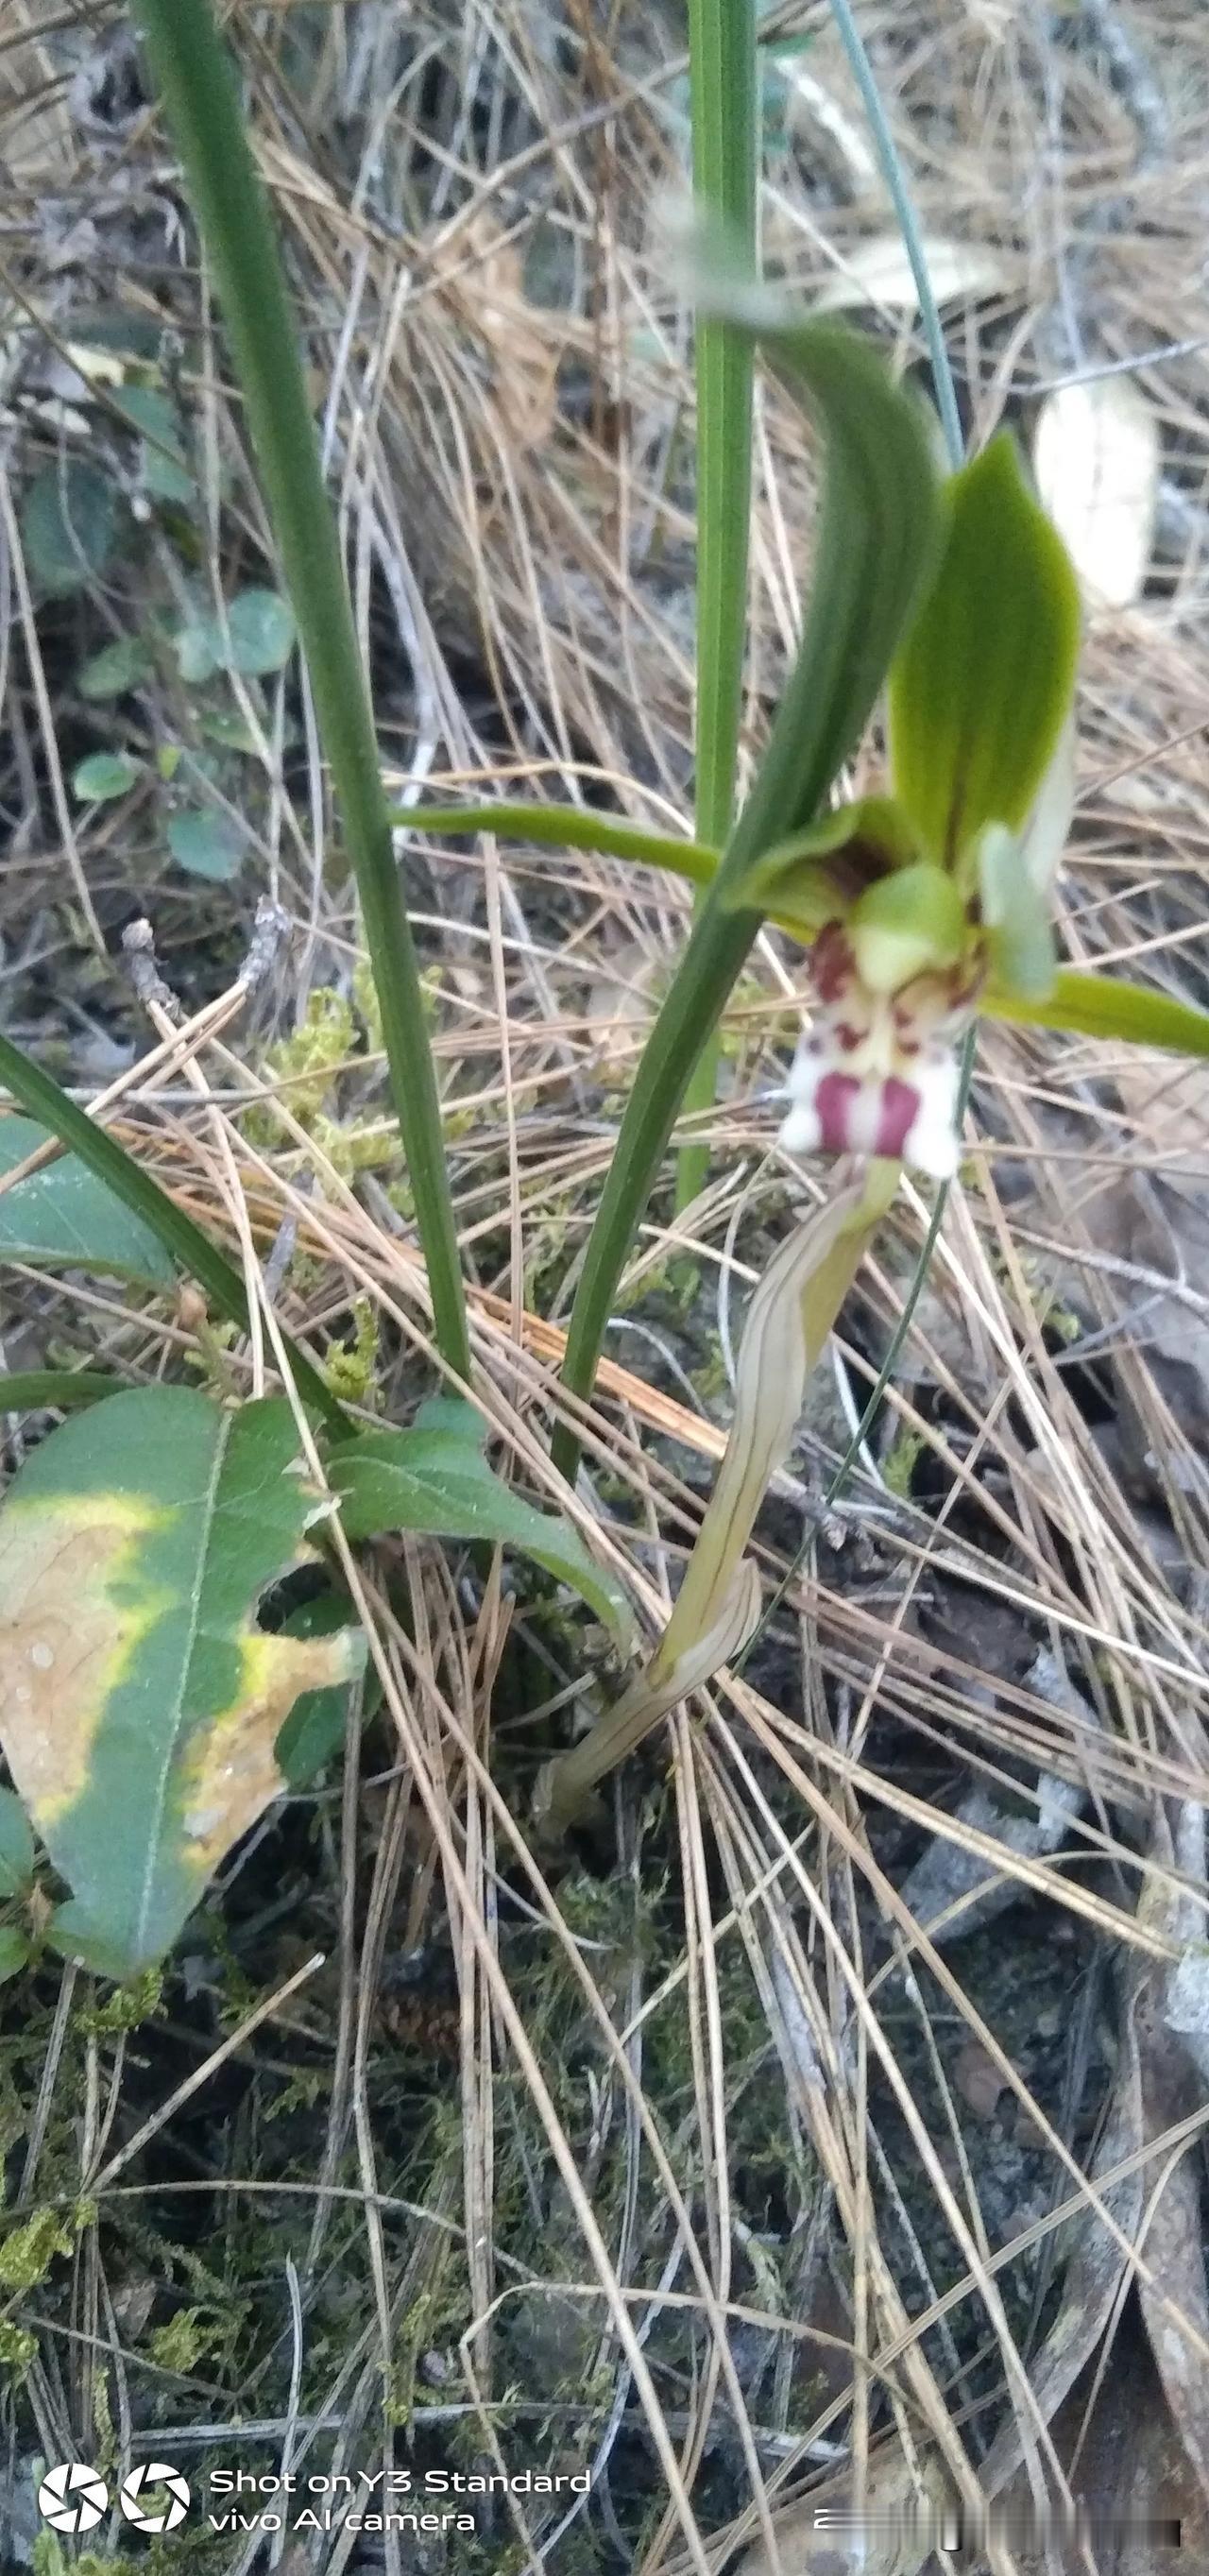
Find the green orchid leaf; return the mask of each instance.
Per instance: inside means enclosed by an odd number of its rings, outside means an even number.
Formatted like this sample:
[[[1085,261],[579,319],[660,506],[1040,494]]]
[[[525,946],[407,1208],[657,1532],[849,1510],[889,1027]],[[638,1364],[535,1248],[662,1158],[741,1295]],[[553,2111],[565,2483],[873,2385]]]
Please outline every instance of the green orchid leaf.
[[[285,1787],[274,1746],[297,1696],[348,1681],[362,1649],[358,1631],[307,1640],[267,1634],[254,1623],[260,1595],[309,1553],[305,1533],[324,1506],[298,1470],[298,1436],[290,1404],[276,1397],[226,1412],[198,1390],[158,1386],[122,1393],[59,1426],[22,1464],[0,1514],[0,1740],[28,1817],[72,1891],[71,1912],[59,1918],[58,1944],[127,1977],[164,1956],[224,1855]]]
[[[859,897],[850,914],[848,928],[861,979],[870,992],[892,995],[925,971],[944,971],[959,961],[968,938],[964,904],[953,879],[940,869],[920,863],[882,878]]]
[[[1079,643],[1080,607],[1076,578],[1064,545],[1028,487],[1012,437],[1005,433],[951,479],[947,496],[947,536],[938,572],[889,674],[889,728],[893,783],[928,859],[953,867],[992,823],[1022,832],[1059,744],[1071,705]]]
[[[500,802],[460,808],[424,806],[391,809],[391,821],[399,828],[452,839],[490,833],[502,838],[617,857],[670,870],[698,886],[706,886],[717,872],[720,850],[701,843],[653,832],[589,808],[534,805]]]
[[[1163,1049],[1197,1058],[1209,1056],[1209,1014],[1160,992],[1088,971],[1060,970],[1045,998],[1035,1001],[992,982],[979,1003],[983,1015],[1008,1023],[1047,1026],[1059,1031]]]
[[[775,844],[745,874],[724,899],[727,909],[752,908],[769,915],[799,938],[812,939],[828,921],[846,916],[854,902],[871,886],[897,869],[910,867],[917,857],[916,845],[900,808],[891,798],[870,796],[840,807],[819,822]]]
[[[84,1369],[49,1369],[7,1373],[0,1377],[0,1413],[18,1415],[25,1412],[47,1410],[74,1410],[105,1400],[122,1389],[116,1377],[103,1372]]]
[[[457,1540],[480,1540],[515,1548],[579,1594],[623,1645],[628,1644],[633,1621],[620,1587],[594,1562],[575,1530],[560,1517],[540,1511],[497,1479],[483,1455],[484,1425],[474,1408],[460,1399],[437,1397],[422,1406],[412,1429],[378,1429],[334,1449],[328,1463],[331,1485],[341,1499],[341,1516],[347,1536],[356,1540],[399,1529]]]
[[[0,1257],[42,1268],[84,1268],[159,1288],[172,1287],[177,1276],[174,1262],[154,1233],[76,1155],[63,1155],[0,1194]],[[50,1140],[47,1129],[19,1115],[0,1116],[0,1176],[13,1171]]]
[[[696,280],[699,309],[753,337],[790,389],[824,425],[827,443],[823,499],[804,634],[757,782],[732,840],[727,892],[742,864],[776,840],[812,824],[833,778],[861,736],[907,624],[937,560],[942,530],[931,415],[911,389],[895,384],[878,352],[843,325],[803,318],[779,290],[743,278],[723,245],[710,245]]]

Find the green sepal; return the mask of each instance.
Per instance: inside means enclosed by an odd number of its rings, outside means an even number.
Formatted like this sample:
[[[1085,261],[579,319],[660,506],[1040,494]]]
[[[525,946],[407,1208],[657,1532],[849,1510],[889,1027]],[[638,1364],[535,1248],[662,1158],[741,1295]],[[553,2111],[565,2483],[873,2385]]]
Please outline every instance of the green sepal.
[[[841,806],[818,822],[774,845],[746,873],[725,899],[727,909],[757,909],[797,935],[812,938],[829,920],[844,918],[864,890],[892,871],[910,866],[919,855],[908,823],[893,798],[869,796]]]
[[[1029,873],[1019,838],[1001,825],[991,825],[981,837],[978,851],[979,892],[988,954],[996,984],[1029,1000],[1042,1001],[1052,992],[1057,972],[1057,955],[1048,905]]]
[[[940,869],[920,863],[882,878],[859,897],[849,916],[848,930],[861,979],[870,992],[892,995],[925,971],[943,972],[958,963],[970,938],[964,908],[955,882]]]
[[[1073,694],[1080,630],[1078,584],[1064,545],[1029,489],[1012,436],[1004,433],[953,478],[947,490],[948,533],[938,573],[890,671],[889,730],[893,784],[927,855],[939,865],[955,866],[991,823],[1022,831],[1060,739]]]
[[[1087,971],[1060,970],[1049,993],[1043,1000],[1032,1000],[992,982],[981,997],[980,1008],[985,1016],[1009,1023],[1047,1026],[1057,1030],[1136,1045],[1147,1045],[1196,1058],[1209,1057],[1209,1014],[1157,991]]]

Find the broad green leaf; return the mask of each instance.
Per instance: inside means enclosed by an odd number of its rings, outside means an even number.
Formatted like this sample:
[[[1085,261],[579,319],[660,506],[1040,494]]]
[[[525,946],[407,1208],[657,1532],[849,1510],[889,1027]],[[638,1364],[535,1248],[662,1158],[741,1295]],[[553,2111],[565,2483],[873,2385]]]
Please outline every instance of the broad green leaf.
[[[152,656],[141,638],[131,636],[118,638],[89,659],[79,671],[78,684],[82,695],[91,702],[117,698],[136,687],[152,668]]]
[[[452,839],[488,833],[504,838],[622,858],[667,869],[700,886],[708,885],[718,870],[720,850],[699,842],[653,832],[589,808],[534,805],[502,802],[464,807],[422,806],[392,809],[391,820],[399,828]]]
[[[33,1878],[35,1865],[35,1843],[29,1824],[20,1800],[12,1790],[0,1789],[0,1899],[10,1899],[22,1893]]]
[[[112,481],[91,464],[76,457],[45,467],[26,489],[20,513],[21,534],[31,573],[43,594],[65,596],[88,585],[106,567],[116,542],[118,523],[117,495]]]
[[[1077,581],[1062,541],[1028,488],[1013,439],[1006,432],[952,479],[947,492],[947,531],[940,567],[891,669],[889,687],[891,769],[894,786],[928,859],[953,867],[992,823],[1022,831],[1060,741],[1070,710],[1079,644],[1080,605]]]
[[[632,1620],[619,1586],[594,1562],[576,1532],[560,1518],[540,1510],[497,1480],[483,1455],[484,1427],[474,1408],[460,1400],[438,1396],[422,1407],[411,1430],[377,1429],[333,1450],[329,1462],[330,1481],[341,1500],[341,1517],[348,1537],[356,1540],[399,1529],[453,1539],[499,1543],[518,1550],[577,1592],[623,1644],[628,1640]]]
[[[100,752],[87,757],[78,764],[73,774],[73,792],[84,802],[108,802],[128,794],[143,773],[143,763],[127,753]]]
[[[344,1744],[350,1683],[301,1693],[277,1737],[275,1752],[278,1767],[289,1788],[303,1787],[340,1752]],[[332,1638],[349,1629],[355,1618],[348,1596],[328,1592],[297,1608],[284,1620],[282,1633],[295,1639]],[[377,1675],[371,1664],[362,1687],[362,1720],[371,1716],[381,1695]]]
[[[1012,1023],[1048,1026],[1060,1031],[1158,1048],[1195,1057],[1209,1056],[1209,1014],[1162,993],[1090,971],[1060,970],[1049,994],[1034,1001],[992,982],[979,1004],[985,1016]]]
[[[298,1469],[296,1425],[285,1399],[265,1399],[225,1412],[197,1389],[155,1387],[121,1394],[58,1427],[19,1468],[0,1517],[0,1739],[31,1822],[74,1894],[69,1928],[80,1955],[103,1959],[110,1973],[130,1976],[165,1955],[221,1859],[284,1787],[275,1743],[298,1694],[347,1681],[358,1659],[357,1633],[307,1641],[266,1634],[254,1625],[260,1595],[309,1552],[304,1533],[322,1506]]]
[[[246,855],[246,844],[236,824],[223,812],[192,808],[171,817],[167,829],[168,845],[176,862],[191,874],[216,882],[229,882],[238,874]]]
[[[0,1926],[0,1982],[7,1981],[30,1963],[30,1946],[25,1936],[13,1926]]]
[[[157,1288],[173,1286],[176,1276],[174,1263],[152,1230],[74,1155],[68,1153],[0,1193],[0,1258],[36,1266],[84,1268],[126,1278]],[[27,1118],[11,1115],[0,1117],[0,1177],[16,1168],[48,1140],[48,1131]],[[0,1378],[0,1406],[5,1382]]]
[[[281,669],[292,654],[296,640],[296,623],[289,602],[278,594],[264,588],[249,588],[239,593],[230,603],[227,613],[228,639],[220,637],[225,665],[245,676],[266,676]]]

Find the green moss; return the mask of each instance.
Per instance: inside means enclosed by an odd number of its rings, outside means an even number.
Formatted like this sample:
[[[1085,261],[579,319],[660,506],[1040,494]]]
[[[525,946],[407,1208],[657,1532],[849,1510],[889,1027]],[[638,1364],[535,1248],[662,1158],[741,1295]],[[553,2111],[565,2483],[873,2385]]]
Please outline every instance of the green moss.
[[[0,2319],[0,2370],[11,2380],[23,2378],[37,2356],[38,2346],[37,2337],[33,2330],[19,2325],[10,2319]]]
[[[328,1352],[324,1365],[324,1375],[333,1393],[343,1402],[364,1405],[372,1400],[378,1354],[378,1317],[371,1300],[362,1294],[353,1301],[354,1334],[351,1341],[346,1341]]]
[[[925,1436],[904,1425],[898,1432],[890,1449],[882,1463],[882,1475],[888,1490],[901,1499],[909,1499],[916,1464],[928,1445]]]
[[[0,2247],[0,2287],[15,2293],[26,2293],[45,2277],[55,2257],[72,2253],[74,2240],[73,2232],[64,2222],[62,2214],[50,2208],[37,2212],[5,2238]]]

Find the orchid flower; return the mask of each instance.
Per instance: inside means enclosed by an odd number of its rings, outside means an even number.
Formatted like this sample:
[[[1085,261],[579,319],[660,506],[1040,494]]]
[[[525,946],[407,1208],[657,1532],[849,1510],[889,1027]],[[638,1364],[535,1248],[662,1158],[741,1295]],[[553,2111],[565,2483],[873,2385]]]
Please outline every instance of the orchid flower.
[[[809,944],[812,1013],[789,1074],[782,1142],[794,1153],[845,1152],[905,1162],[943,1181],[958,1163],[959,1047],[985,995],[1013,998],[1043,1012],[1058,975],[1050,923],[1052,885],[1072,809],[1071,715],[1080,625],[1077,583],[1062,543],[1029,491],[1011,436],[1004,433],[947,485],[945,535],[937,573],[889,671],[889,791],[850,803],[757,861],[726,900],[766,912]]]

